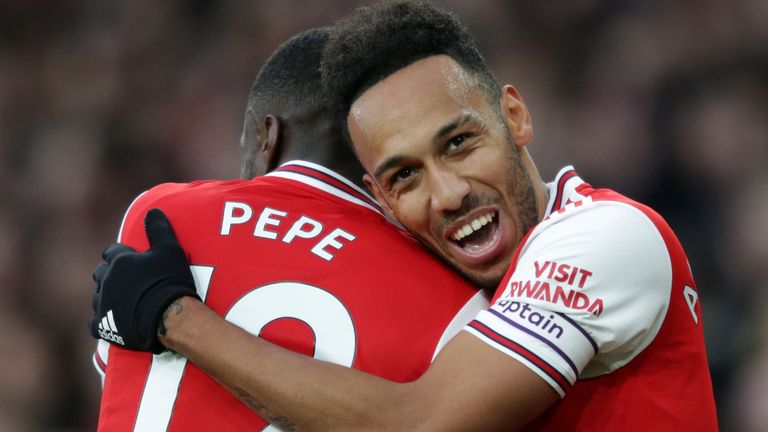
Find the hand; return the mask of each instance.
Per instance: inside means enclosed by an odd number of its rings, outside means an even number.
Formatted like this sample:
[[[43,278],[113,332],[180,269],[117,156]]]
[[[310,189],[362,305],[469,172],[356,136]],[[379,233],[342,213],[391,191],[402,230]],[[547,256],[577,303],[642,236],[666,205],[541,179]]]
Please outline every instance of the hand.
[[[160,209],[151,209],[145,217],[145,228],[150,247],[146,252],[138,253],[130,247],[117,243],[106,248],[103,253],[104,261],[95,270],[93,277],[97,284],[93,296],[94,315],[89,322],[92,336],[129,349],[159,353],[165,349],[158,339],[157,333],[164,311],[177,299],[184,296],[191,296],[199,299],[185,253],[179,244],[165,214]]]

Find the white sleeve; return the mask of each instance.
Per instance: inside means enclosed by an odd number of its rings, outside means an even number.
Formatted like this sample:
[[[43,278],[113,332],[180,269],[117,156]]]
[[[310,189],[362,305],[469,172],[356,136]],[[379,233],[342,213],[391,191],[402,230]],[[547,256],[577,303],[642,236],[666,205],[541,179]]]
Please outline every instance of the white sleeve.
[[[668,307],[672,278],[671,262],[663,238],[651,220],[640,210],[628,204],[611,201],[599,201],[572,208],[541,223],[533,232],[522,249],[514,271],[503,287],[504,291],[487,311],[482,311],[466,329],[487,343],[527,365],[553,386],[563,396],[579,377],[589,377],[609,373],[625,365],[650,344],[660,329]]]

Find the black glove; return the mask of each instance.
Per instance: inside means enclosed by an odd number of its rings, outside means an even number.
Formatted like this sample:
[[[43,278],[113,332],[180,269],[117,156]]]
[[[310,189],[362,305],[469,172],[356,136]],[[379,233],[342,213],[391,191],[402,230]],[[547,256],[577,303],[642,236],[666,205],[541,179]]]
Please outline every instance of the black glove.
[[[145,217],[145,228],[150,247],[146,252],[138,253],[130,247],[117,243],[106,248],[103,253],[104,262],[96,268],[93,277],[97,284],[93,296],[94,315],[89,322],[92,336],[129,349],[159,353],[165,349],[157,337],[158,326],[167,307],[177,299],[184,296],[191,296],[199,299],[185,253],[179,244],[165,214],[160,209],[151,209]]]

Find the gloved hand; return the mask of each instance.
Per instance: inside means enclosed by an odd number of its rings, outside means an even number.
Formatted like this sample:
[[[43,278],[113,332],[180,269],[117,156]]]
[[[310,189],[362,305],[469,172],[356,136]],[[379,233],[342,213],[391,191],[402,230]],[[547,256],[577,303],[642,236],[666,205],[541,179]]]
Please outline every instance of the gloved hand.
[[[145,217],[145,228],[150,247],[146,252],[140,253],[129,247],[116,242],[103,251],[103,262],[96,268],[93,277],[97,284],[92,298],[94,314],[90,321],[91,335],[128,349],[160,353],[165,349],[157,337],[158,326],[166,309],[178,298],[188,295],[199,299],[185,253],[179,244],[165,214],[160,209],[151,209]]]

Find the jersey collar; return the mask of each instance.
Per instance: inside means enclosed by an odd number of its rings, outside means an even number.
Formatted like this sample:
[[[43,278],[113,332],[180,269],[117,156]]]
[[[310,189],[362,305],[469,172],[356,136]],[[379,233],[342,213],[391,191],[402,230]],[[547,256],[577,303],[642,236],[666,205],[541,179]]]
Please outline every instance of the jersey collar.
[[[350,202],[365,207],[383,215],[383,212],[379,204],[365,191],[343,176],[328,168],[321,165],[306,161],[298,160],[293,160],[283,164],[272,172],[266,174],[266,176],[277,177],[293,180],[313,187],[319,189]]]
[[[579,186],[585,183],[578,175],[573,167],[569,165],[561,169],[553,182],[547,184],[549,191],[549,200],[544,217],[545,218],[569,203],[579,201],[585,197],[576,190]]]

